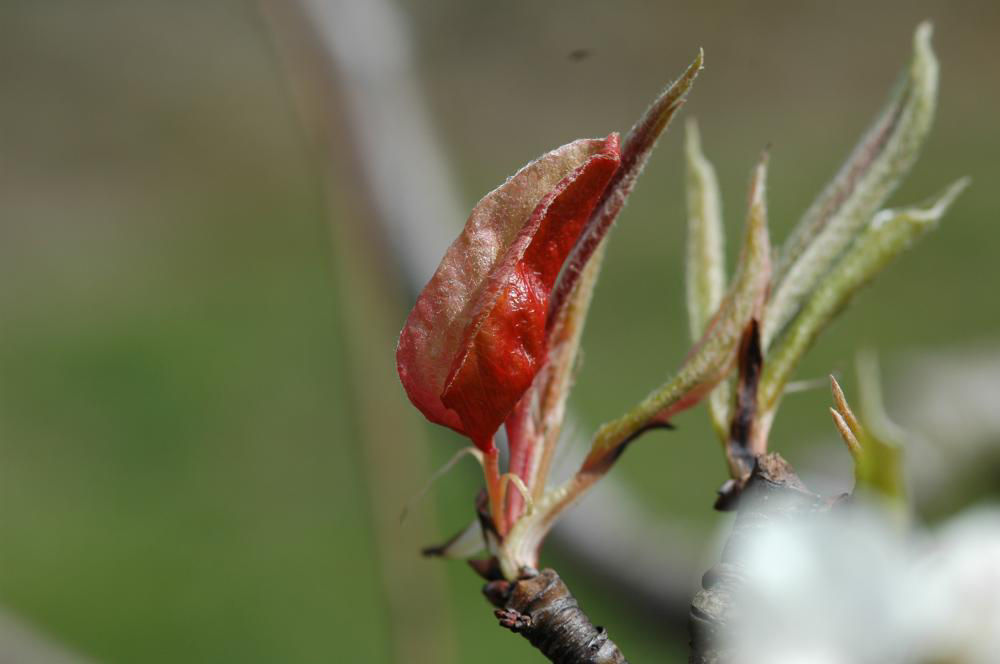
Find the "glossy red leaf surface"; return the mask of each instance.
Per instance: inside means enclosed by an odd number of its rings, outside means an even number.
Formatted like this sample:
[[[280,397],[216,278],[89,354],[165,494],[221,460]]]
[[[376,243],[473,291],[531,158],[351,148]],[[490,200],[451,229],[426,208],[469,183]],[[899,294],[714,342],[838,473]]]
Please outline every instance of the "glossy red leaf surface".
[[[556,149],[528,165],[480,201],[419,298],[404,327],[397,350],[397,368],[408,397],[428,419],[466,435],[481,448],[490,450],[492,437],[528,387],[546,359],[546,322],[551,292],[564,263],[620,163],[618,135],[612,134],[605,139],[582,139]]]

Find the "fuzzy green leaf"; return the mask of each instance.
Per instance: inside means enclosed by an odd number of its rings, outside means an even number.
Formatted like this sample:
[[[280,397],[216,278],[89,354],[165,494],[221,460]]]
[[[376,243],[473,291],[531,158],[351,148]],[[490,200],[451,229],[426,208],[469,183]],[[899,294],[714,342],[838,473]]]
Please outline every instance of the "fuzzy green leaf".
[[[953,184],[925,205],[895,210],[884,210],[878,213],[833,270],[829,273],[812,294],[802,310],[768,355],[760,386],[760,404],[763,411],[773,412],[791,375],[801,358],[824,328],[843,308],[860,288],[869,282],[894,258],[901,253],[917,239],[933,229],[955,199],[969,183],[968,177]]]
[[[680,77],[662,90],[628,132],[621,149],[621,165],[589,219],[559,277],[551,300],[547,321],[548,356],[545,364],[505,422],[511,451],[510,471],[524,481],[536,499],[541,495],[563,423],[566,402],[578,362],[580,340],[607,244],[608,232],[622,210],[658,140],[680,108],[703,66],[704,54],[700,51]],[[511,521],[515,520],[523,508],[521,497],[514,493],[507,503]]]
[[[715,170],[702,151],[699,130],[694,119],[689,119],[686,128],[686,141],[688,230],[686,260],[686,290],[690,332],[693,341],[697,341],[718,309],[726,289],[724,242],[721,197]],[[729,383],[722,380],[709,396],[708,407],[714,430],[724,443],[727,438],[731,395]]]
[[[903,503],[906,498],[903,467],[903,443],[906,435],[888,416],[884,408],[877,359],[872,351],[859,353],[857,360],[857,369],[861,411],[862,429],[859,439],[862,449],[861,459],[856,468],[856,480],[858,485],[868,490],[873,491],[893,502]]]
[[[775,287],[768,306],[764,326],[764,346],[768,349],[799,311],[817,285],[885,201],[913,165],[933,120],[938,86],[938,64],[930,45],[932,26],[926,22],[918,26],[914,38],[914,53],[906,74],[892,96],[888,105],[856,147],[837,175],[809,209],[783,245],[776,269]]]
[[[771,271],[771,248],[768,234],[765,195],[767,160],[765,155],[755,170],[750,192],[750,204],[740,261],[732,284],[716,313],[674,377],[655,391],[623,417],[606,424],[595,435],[591,450],[581,469],[581,473],[603,473],[614,462],[624,445],[647,428],[668,422],[673,415],[697,404],[728,374],[735,364],[736,349],[744,329],[751,319],[759,317],[768,288]]]
[[[721,198],[714,168],[702,152],[698,126],[692,118],[686,124],[686,134],[687,192],[688,228],[686,262],[686,287],[689,324],[692,340],[696,341],[700,338],[725,295],[724,232],[721,213]]]
[[[873,352],[859,353],[856,361],[862,414],[860,420],[854,415],[837,381],[831,376],[835,407],[830,409],[836,426],[846,444],[855,464],[855,492],[859,491],[882,498],[886,504],[901,516],[905,515],[906,501],[903,462],[905,433],[889,419],[883,407],[877,360]]]

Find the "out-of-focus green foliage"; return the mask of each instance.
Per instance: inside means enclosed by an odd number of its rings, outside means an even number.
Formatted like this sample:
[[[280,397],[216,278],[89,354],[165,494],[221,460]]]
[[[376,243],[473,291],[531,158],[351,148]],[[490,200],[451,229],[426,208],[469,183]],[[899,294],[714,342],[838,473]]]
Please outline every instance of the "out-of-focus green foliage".
[[[319,151],[306,142],[256,7],[249,3],[53,2],[4,4],[0,12],[0,67],[5,83],[0,112],[0,317],[0,603],[83,653],[112,662],[254,662],[389,661],[389,618],[381,587],[363,457],[355,443],[350,384],[336,312],[342,287],[330,266],[328,215],[348,224],[355,212],[345,203],[324,211]],[[934,131],[898,199],[907,203],[964,173],[985,184],[1000,176],[995,111],[1000,96],[984,63],[996,61],[1000,9],[995,2],[847,2],[820,8],[778,1],[722,11],[709,3],[499,3],[405,1],[439,133],[454,160],[469,206],[528,157],[566,140],[627,127],[647,97],[702,45],[709,63],[685,112],[697,113],[728,210],[745,210],[746,165],[771,141],[769,216],[774,236],[782,238],[838,164],[900,64],[900,46],[923,17],[934,19],[944,85]],[[689,344],[684,295],[684,178],[680,131],[664,139],[614,232],[583,342],[585,355],[572,402],[589,434],[670,374]],[[856,301],[798,368],[806,378],[847,367],[861,342],[879,347],[890,375],[900,352],[1000,341],[1000,309],[985,305],[982,285],[995,282],[995,201],[988,185],[966,191],[934,238],[903,258]],[[708,423],[699,414],[677,418],[678,429],[631,448],[616,467],[653,508],[707,532],[716,521],[709,507],[723,472]],[[685,661],[685,644],[661,637],[659,617],[627,611],[623,600],[554,553],[547,553],[593,618],[606,626],[634,661]],[[467,568],[456,563],[445,568],[459,662],[531,661],[531,647],[498,629]],[[819,390],[788,396],[771,440],[798,465],[829,435],[825,392]],[[480,477],[472,464],[455,470],[420,508],[438,512],[442,538],[468,521]],[[456,437],[438,433],[426,453],[442,464],[455,450]],[[740,215],[730,215],[729,237],[736,236]],[[371,370],[392,373],[390,347],[384,365]],[[591,54],[580,61],[566,55],[580,48]]]

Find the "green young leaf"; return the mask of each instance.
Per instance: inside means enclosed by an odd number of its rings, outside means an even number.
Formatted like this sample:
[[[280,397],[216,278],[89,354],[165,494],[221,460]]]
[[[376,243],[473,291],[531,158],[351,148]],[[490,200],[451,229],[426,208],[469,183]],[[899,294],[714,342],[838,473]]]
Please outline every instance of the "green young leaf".
[[[855,464],[855,489],[883,498],[890,506],[900,511],[904,510],[906,498],[903,465],[903,451],[904,432],[889,419],[883,407],[877,360],[873,353],[865,352],[858,355],[857,368],[862,415],[860,420],[853,413],[837,381],[831,378],[835,407],[830,409],[836,426],[848,447]]]
[[[661,91],[627,134],[621,149],[621,165],[589,219],[559,277],[551,300],[547,318],[548,354],[544,365],[507,420],[506,425],[511,452],[509,471],[522,478],[536,500],[544,492],[546,479],[565,416],[565,406],[578,362],[580,340],[605,251],[608,232],[623,208],[657,141],[681,107],[703,65],[704,52],[700,51],[680,77]],[[510,494],[507,505],[509,519],[512,523],[521,513],[523,502],[518,494]]]
[[[697,341],[718,309],[726,290],[725,275],[724,234],[719,187],[714,168],[702,152],[699,130],[695,119],[689,119],[686,128],[686,141],[688,230],[686,260],[686,289],[689,324],[692,341]],[[728,433],[730,391],[728,382],[722,380],[709,397],[708,405],[713,427],[722,441],[726,440]]]
[[[933,120],[938,86],[938,64],[930,45],[932,26],[926,22],[918,26],[914,38],[914,53],[906,74],[892,96],[888,105],[856,147],[837,175],[808,210],[782,247],[776,270],[775,287],[768,305],[764,326],[764,344],[767,349],[786,328],[820,281],[881,206],[913,165]]]
[[[768,288],[771,272],[770,247],[765,200],[767,161],[766,154],[756,168],[750,190],[750,204],[740,261],[732,284],[716,313],[674,377],[655,391],[623,417],[606,424],[596,433],[591,450],[579,472],[585,474],[606,472],[626,444],[643,431],[651,427],[666,424],[673,415],[697,404],[728,374],[735,364],[736,350],[743,332],[750,319],[759,317]]]
[[[721,198],[714,168],[702,152],[698,127],[694,119],[689,119],[686,126],[686,143],[688,231],[686,261],[686,286],[689,323],[692,340],[696,341],[700,338],[725,295],[724,234],[721,213]]]
[[[740,260],[733,283],[699,341],[689,355],[675,378],[653,393],[629,414],[602,427],[595,436],[590,453],[577,473],[564,483],[548,489],[514,525],[502,543],[498,557],[505,578],[515,578],[523,567],[536,565],[539,546],[558,516],[584,494],[611,466],[627,442],[646,429],[663,424],[670,415],[694,405],[723,378],[734,365],[737,347],[748,322],[761,314],[770,275],[770,247],[765,203],[766,154],[755,170],[750,193],[750,206]]]
[[[760,408],[766,413],[773,413],[787,383],[799,361],[823,329],[843,308],[860,288],[870,281],[894,258],[901,253],[917,239],[933,229],[955,199],[969,183],[968,178],[962,178],[925,205],[896,210],[884,210],[878,213],[845,255],[814,291],[800,313],[796,317],[768,355],[760,386]]]
[[[872,351],[859,353],[857,360],[858,382],[863,426],[860,440],[863,452],[856,474],[858,483],[867,489],[876,492],[892,502],[905,503],[906,498],[903,465],[905,433],[889,418],[884,408],[877,359]]]

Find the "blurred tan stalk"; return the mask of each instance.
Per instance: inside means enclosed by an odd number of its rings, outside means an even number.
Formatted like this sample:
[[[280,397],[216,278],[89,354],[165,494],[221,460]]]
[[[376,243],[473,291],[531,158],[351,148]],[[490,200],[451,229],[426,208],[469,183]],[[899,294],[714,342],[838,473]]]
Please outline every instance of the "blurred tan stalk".
[[[74,653],[33,629],[22,620],[0,607],[0,664],[87,664],[94,661]]]
[[[355,132],[352,109],[339,106],[352,95],[329,95],[331,84],[344,89],[358,84],[356,69],[333,67],[313,26],[319,21],[335,21],[342,31],[366,36],[376,46],[392,35],[377,35],[356,24],[360,14],[378,10],[379,3],[323,3],[324,11],[338,16],[315,17],[309,3],[264,2],[263,7],[288,70],[305,127],[317,134],[315,143],[328,149],[330,157],[323,159],[339,288],[340,322],[346,338],[344,353],[348,366],[356,442],[362,452],[390,631],[392,662],[457,662],[454,630],[445,593],[444,569],[417,555],[429,534],[439,532],[431,510],[416,510],[402,528],[398,512],[430,473],[424,428],[397,385],[392,352],[397,340],[401,293],[394,283],[395,273],[382,269],[387,262],[363,231],[386,217],[399,218],[401,211],[371,194],[370,177],[395,177],[399,174],[374,173],[357,154],[367,146],[366,140],[345,141]],[[407,269],[419,272],[422,266],[409,265]],[[334,223],[347,218],[358,223]],[[392,136],[380,136],[377,141],[391,140]]]

